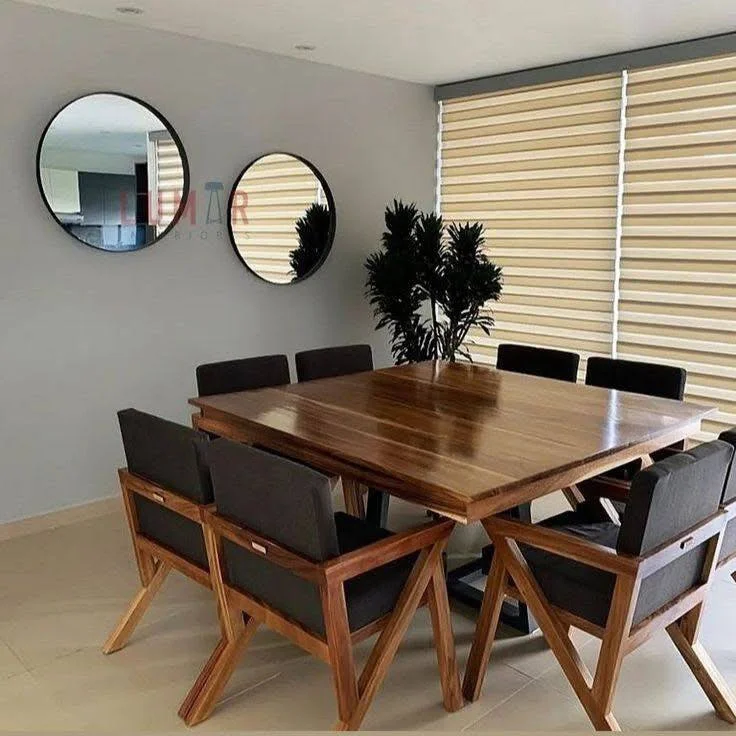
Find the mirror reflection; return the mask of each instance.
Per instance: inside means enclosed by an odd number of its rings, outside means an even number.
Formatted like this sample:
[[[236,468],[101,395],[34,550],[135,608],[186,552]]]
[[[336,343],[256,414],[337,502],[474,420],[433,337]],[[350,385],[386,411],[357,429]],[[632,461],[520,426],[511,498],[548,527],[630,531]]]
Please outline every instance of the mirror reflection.
[[[188,168],[185,155],[177,135],[160,114],[141,101],[120,94],[100,93],[85,96],[69,103],[50,122],[41,140],[38,155],[38,180],[45,202],[60,225],[81,242],[108,251],[128,251],[140,249],[157,241],[176,223],[184,207],[184,193],[188,191]]]
[[[333,198],[325,180],[313,165],[300,157],[285,153],[273,153],[261,157],[247,167],[236,182],[230,197],[228,220],[232,244],[237,255],[250,270],[264,280],[279,284],[294,283],[312,275],[322,264],[330,251],[335,231],[335,211]]]

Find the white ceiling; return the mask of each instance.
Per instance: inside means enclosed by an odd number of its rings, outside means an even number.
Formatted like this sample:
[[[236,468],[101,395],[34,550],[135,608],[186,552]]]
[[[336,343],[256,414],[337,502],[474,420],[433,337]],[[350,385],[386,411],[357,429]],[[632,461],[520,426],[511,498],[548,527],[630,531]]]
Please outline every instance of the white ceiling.
[[[234,44],[390,77],[428,84],[448,82],[718,33],[736,30],[736,2],[732,0],[23,0],[33,4]],[[114,7],[134,4],[146,12],[139,16],[119,15]],[[313,52],[296,51],[295,44],[315,44]]]

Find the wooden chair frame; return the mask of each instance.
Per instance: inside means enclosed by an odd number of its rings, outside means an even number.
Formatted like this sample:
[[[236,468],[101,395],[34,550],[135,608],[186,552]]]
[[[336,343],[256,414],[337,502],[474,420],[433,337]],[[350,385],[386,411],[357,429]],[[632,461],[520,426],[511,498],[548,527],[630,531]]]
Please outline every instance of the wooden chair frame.
[[[548,643],[596,730],[621,730],[611,709],[623,658],[646,641],[658,630],[665,629],[721,718],[730,723],[736,723],[736,698],[698,640],[704,605],[716,566],[728,514],[722,510],[705,521],[642,557],[629,556],[570,534],[501,517],[488,518],[482,522],[495,547],[495,551],[462,689],[468,701],[476,701],[480,695],[496,631],[504,592],[527,601]],[[616,580],[609,614],[605,628],[595,625],[551,604],[542,591],[520,550],[519,542],[613,574]],[[634,626],[632,622],[642,580],[705,541],[709,545],[701,583]],[[589,671],[568,635],[571,625],[580,628],[603,640],[594,676]]]
[[[142,534],[140,530],[133,495],[139,495],[201,525],[205,511],[214,505],[202,505],[131,473],[125,468],[120,468],[118,472],[126,517],[130,532],[142,589],[134,596],[129,607],[109,636],[102,648],[103,654],[110,654],[124,647],[169,573],[175,569],[206,588],[212,589],[209,571],[197,565]]]
[[[331,666],[339,713],[335,730],[353,730],[359,728],[418,606],[426,600],[430,611],[437,652],[444,706],[451,713],[463,706],[442,563],[442,553],[454,526],[453,520],[433,522],[379,541],[325,562],[314,562],[224,518],[209,510],[205,515],[205,537],[213,584],[218,600],[222,637],[178,711],[180,716],[191,727],[209,716],[233,671],[259,625],[263,624],[285,636],[295,644]],[[315,584],[320,590],[326,634],[322,637],[261,601],[228,584],[225,578],[222,552],[224,538],[251,553],[267,557],[270,561]],[[392,613],[352,633],[349,628],[344,582],[387,563],[418,552],[419,556]],[[352,645],[380,631],[380,635],[361,674],[357,677]]]

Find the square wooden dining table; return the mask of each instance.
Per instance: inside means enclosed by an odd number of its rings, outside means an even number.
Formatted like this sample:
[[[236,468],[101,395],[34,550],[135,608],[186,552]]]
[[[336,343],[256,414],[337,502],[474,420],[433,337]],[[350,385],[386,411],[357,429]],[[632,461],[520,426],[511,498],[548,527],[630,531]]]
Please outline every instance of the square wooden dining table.
[[[710,407],[491,369],[477,364],[430,361],[283,386],[190,399],[201,413],[193,418],[197,427],[220,436],[265,447],[342,478],[349,510],[359,508],[362,487],[375,487],[466,525],[564,488],[689,437],[699,430],[701,420],[715,410]]]
[[[508,372],[474,364],[431,361],[270,388],[190,399],[201,412],[192,419],[195,426],[220,436],[265,447],[341,478],[347,511],[362,517],[364,492],[372,486],[466,525],[514,508],[557,490],[574,488],[579,482],[697,434],[702,419],[716,410],[709,407]],[[463,602],[480,607],[483,591],[465,581],[482,577],[480,559],[448,573],[449,593]],[[501,616],[505,623],[526,634],[537,627],[524,603],[506,600]]]

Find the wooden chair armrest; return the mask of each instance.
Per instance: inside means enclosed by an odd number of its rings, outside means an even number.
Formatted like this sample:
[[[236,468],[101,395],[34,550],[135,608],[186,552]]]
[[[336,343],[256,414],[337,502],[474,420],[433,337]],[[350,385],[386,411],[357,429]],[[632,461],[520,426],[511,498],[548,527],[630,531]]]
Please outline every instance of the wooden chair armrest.
[[[728,521],[729,515],[728,511],[722,509],[702,523],[686,531],[676,539],[665,543],[656,548],[641,558],[640,569],[640,574],[645,577],[659,570],[685,553],[702,543],[718,535],[723,529]]]
[[[455,525],[453,520],[442,520],[429,523],[391,536],[323,563],[322,568],[328,580],[337,582],[350,579],[388,563],[407,556],[426,548],[443,539],[448,539]]]
[[[197,523],[202,522],[203,506],[188,498],[140,477],[132,473],[126,468],[120,468],[118,472],[122,486],[126,492],[140,496],[168,509]]]
[[[485,519],[483,523],[490,536],[499,535],[530,546],[615,574],[636,574],[640,563],[640,558],[619,554],[613,549],[582,539],[571,534],[498,516]]]

